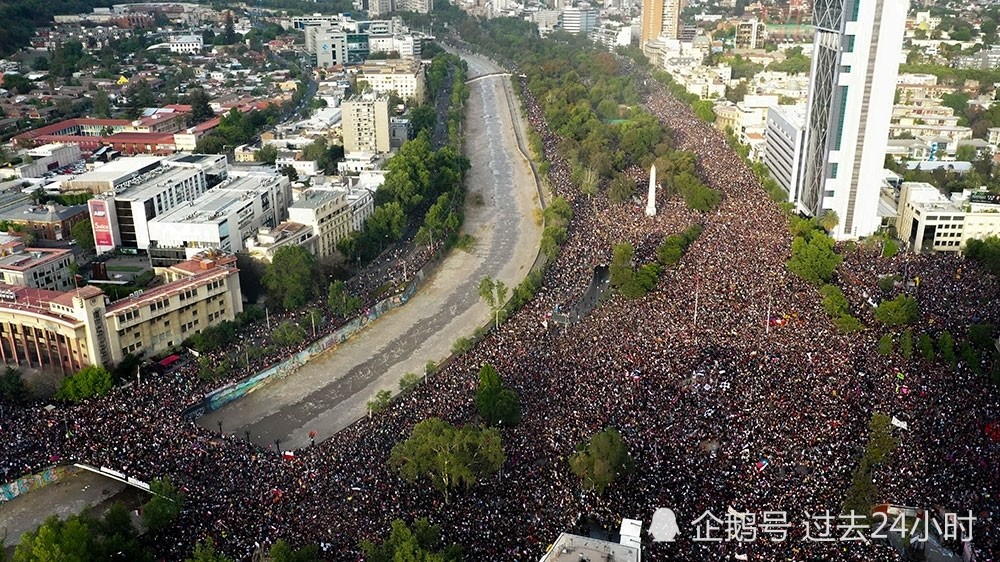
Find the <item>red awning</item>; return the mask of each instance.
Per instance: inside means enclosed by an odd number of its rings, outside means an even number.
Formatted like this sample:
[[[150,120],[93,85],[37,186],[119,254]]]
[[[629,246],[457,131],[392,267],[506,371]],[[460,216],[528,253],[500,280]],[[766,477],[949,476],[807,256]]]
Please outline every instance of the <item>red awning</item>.
[[[180,359],[179,355],[174,354],[167,357],[158,362],[162,367],[168,367]]]

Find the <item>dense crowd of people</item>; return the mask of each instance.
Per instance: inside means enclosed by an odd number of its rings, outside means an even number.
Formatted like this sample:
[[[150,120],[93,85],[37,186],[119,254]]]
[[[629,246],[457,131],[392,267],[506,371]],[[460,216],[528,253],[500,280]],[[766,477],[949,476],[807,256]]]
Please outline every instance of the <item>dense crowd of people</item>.
[[[785,269],[790,250],[786,219],[721,134],[651,79],[643,103],[673,131],[677,148],[695,152],[702,180],[725,195],[719,208],[707,213],[691,212],[677,199],[657,201],[658,215],[646,218],[641,204],[610,205],[604,195],[581,195],[536,102],[523,87],[526,119],[542,137],[552,188],[574,208],[569,235],[536,297],[496,331],[384,411],[288,458],[232,435],[221,435],[180,419],[179,412],[201,398],[207,388],[193,365],[74,406],[20,409],[0,422],[0,440],[13,445],[0,450],[0,467],[9,479],[59,459],[106,466],[143,480],[168,476],[187,494],[180,522],[151,539],[166,559],[183,558],[198,540],[211,536],[222,551],[242,559],[281,537],[295,544],[318,543],[332,560],[360,560],[359,540],[384,538],[393,519],[427,517],[442,527],[444,541],[463,544],[469,560],[537,560],[562,531],[587,532],[592,526],[615,530],[623,516],[649,522],[658,506],[674,510],[682,531],[674,543],[655,543],[643,552],[644,559],[702,562],[744,555],[750,560],[890,561],[897,558],[887,544],[843,541],[836,527],[826,541],[811,517],[824,513],[838,514],[865,445],[873,411],[904,419],[909,429],[895,431],[901,445],[874,476],[882,502],[976,515],[972,538],[979,562],[1000,561],[998,445],[984,433],[985,424],[1000,419],[1000,397],[990,381],[969,369],[875,353],[880,335],[866,301],[877,296],[877,279],[889,273],[917,277],[922,319],[916,330],[948,329],[961,338],[972,322],[997,322],[998,281],[957,257],[898,256],[885,260],[865,249],[847,251],[838,273],[854,313],[871,328],[850,336],[839,334],[821,307],[818,292]],[[455,494],[449,504],[427,483],[408,484],[385,465],[394,444],[406,438],[413,424],[433,415],[461,425],[472,421],[479,366],[491,362],[520,397],[524,415],[520,426],[501,429],[506,457],[502,473]],[[704,230],[677,267],[665,270],[656,289],[639,300],[612,298],[571,326],[543,325],[547,312],[571,305],[585,292],[595,267],[610,262],[612,244],[626,240],[635,246],[637,264],[653,260],[658,243],[697,222]],[[566,460],[578,444],[609,425],[620,430],[636,466],[601,495],[582,491]],[[785,512],[789,536],[779,543],[760,532],[754,541],[700,541],[696,537],[723,537],[695,524],[706,511],[723,520],[730,508],[740,512]],[[371,274],[355,287],[373,290],[387,282]],[[645,195],[645,171],[628,170]],[[381,264],[399,276],[396,256]]]

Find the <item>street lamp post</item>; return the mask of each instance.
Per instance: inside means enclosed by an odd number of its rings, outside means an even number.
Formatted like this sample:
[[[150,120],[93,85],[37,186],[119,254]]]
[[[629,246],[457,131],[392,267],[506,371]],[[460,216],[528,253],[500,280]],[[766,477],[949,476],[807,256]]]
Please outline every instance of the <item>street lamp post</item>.
[[[250,439],[250,434],[249,430],[247,430],[246,429],[245,434],[246,439],[249,443]]]
[[[222,435],[222,427],[223,425],[221,420],[220,419],[217,423],[220,435],[221,433]]]
[[[279,454],[281,453],[280,444],[280,440],[276,438],[275,443],[276,450]]]

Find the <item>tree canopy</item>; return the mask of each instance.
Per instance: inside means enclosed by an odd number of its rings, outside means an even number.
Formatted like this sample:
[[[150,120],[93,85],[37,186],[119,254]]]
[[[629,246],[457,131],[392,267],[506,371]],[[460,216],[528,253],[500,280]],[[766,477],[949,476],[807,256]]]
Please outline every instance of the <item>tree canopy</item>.
[[[76,373],[62,380],[55,394],[56,398],[73,402],[80,402],[91,397],[105,395],[113,386],[113,380],[110,372],[102,366],[96,365],[91,365],[85,367]]]
[[[792,245],[792,255],[787,265],[789,270],[813,285],[821,286],[832,278],[837,268],[844,259],[834,251],[834,240],[822,230],[815,219],[807,221],[799,219],[791,221],[794,237]]]
[[[416,424],[410,437],[394,447],[388,463],[397,469],[406,480],[412,482],[420,478],[428,480],[444,496],[446,503],[450,501],[451,492],[458,487],[469,488],[481,479],[497,473],[505,460],[498,430],[492,429],[482,429],[474,427],[456,427],[439,418],[433,417]]]
[[[996,276],[1000,278],[1000,237],[995,236],[991,236],[981,240],[969,240],[966,245],[964,253],[967,257],[979,262],[988,270]]]
[[[618,431],[613,428],[609,428],[592,436],[588,443],[579,445],[576,452],[570,458],[570,466],[574,474],[581,478],[582,486],[586,489],[596,491],[600,494],[621,475],[631,472],[633,468],[633,463],[627,447]]]
[[[38,528],[23,535],[13,554],[12,562],[48,562],[52,561],[87,562],[94,560],[112,560],[116,558],[139,562],[153,561],[153,556],[140,545],[128,510],[120,503],[115,503],[101,519],[78,515],[73,515],[64,520],[52,515]]]
[[[286,309],[293,309],[304,305],[317,296],[319,275],[318,262],[315,256],[304,247],[295,245],[281,247],[275,252],[271,263],[266,266],[263,281],[268,297],[268,302]]]
[[[484,363],[479,372],[480,379],[476,397],[476,404],[479,415],[490,425],[500,425],[511,427],[519,423],[521,419],[521,408],[519,399],[516,393],[512,390],[503,386],[499,373],[490,363]]]
[[[875,310],[875,319],[880,322],[889,326],[901,326],[911,324],[915,322],[919,319],[919,312],[917,302],[914,298],[907,295],[900,295],[893,299],[880,303]]]
[[[414,521],[411,529],[403,520],[393,520],[389,537],[379,544],[364,540],[360,545],[365,554],[365,559],[371,562],[460,562],[462,550],[458,545],[443,546],[440,535],[440,526],[431,525],[425,517]]]
[[[154,532],[161,530],[172,524],[180,513],[184,503],[184,496],[169,479],[156,479],[150,482],[150,489],[153,495],[142,511],[142,520],[147,529]]]
[[[75,224],[71,228],[71,235],[77,246],[82,249],[89,251],[93,250],[96,246],[92,228],[92,223],[88,218]]]

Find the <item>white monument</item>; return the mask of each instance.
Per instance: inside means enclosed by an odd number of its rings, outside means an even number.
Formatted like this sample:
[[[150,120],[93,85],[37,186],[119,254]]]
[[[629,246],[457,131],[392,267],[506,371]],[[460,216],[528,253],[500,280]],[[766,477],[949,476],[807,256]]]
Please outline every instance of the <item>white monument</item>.
[[[647,200],[647,204],[645,210],[645,215],[651,217],[656,215],[656,205],[655,201],[656,193],[656,171],[655,164],[651,166]]]

